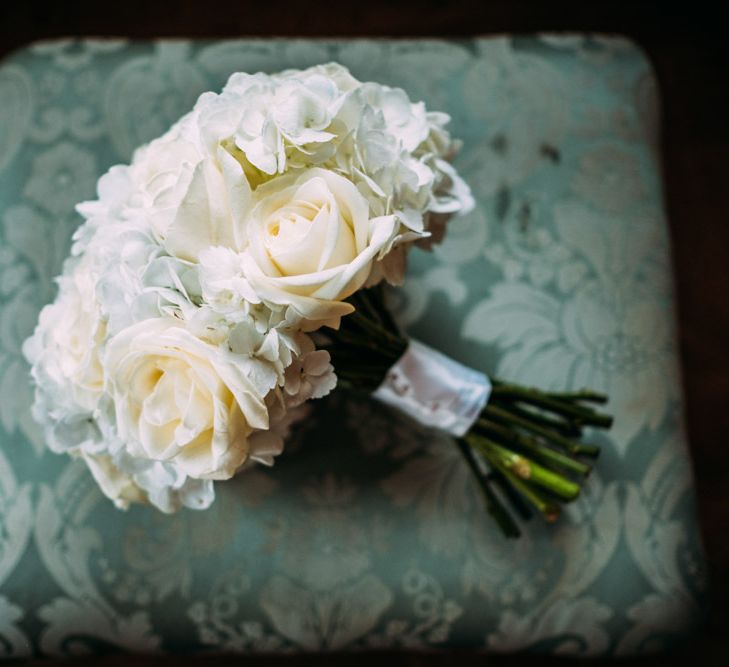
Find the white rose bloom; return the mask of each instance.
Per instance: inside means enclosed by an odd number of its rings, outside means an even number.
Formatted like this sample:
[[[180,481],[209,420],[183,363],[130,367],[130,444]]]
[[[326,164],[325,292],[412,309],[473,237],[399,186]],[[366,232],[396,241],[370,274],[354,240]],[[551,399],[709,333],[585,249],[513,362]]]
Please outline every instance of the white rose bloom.
[[[87,246],[86,237],[107,227],[121,227],[125,232],[135,229],[153,238],[158,251],[164,251],[180,259],[197,262],[199,252],[208,246],[219,245],[233,248],[238,246],[244,217],[250,205],[250,185],[239,162],[217,142],[208,152],[203,144],[197,113],[191,113],[176,123],[167,134],[136,151],[132,165],[128,168],[114,167],[100,180],[98,202],[84,202],[76,208],[89,220],[88,230],[79,235],[78,247],[83,250]],[[101,245],[110,248],[118,247],[107,239]],[[125,193],[114,196],[114,187]]]
[[[189,114],[178,121],[162,136],[136,150],[131,165],[116,165],[100,178],[97,187],[98,200],[79,203],[76,207],[77,211],[89,221],[77,231],[74,237],[77,242],[74,252],[85,249],[85,241],[101,228],[120,223],[128,231],[129,227],[140,229],[146,233],[159,232],[167,228],[189,187],[195,166],[204,159],[204,154],[195,138],[197,134],[193,117]]]
[[[244,221],[250,206],[251,190],[241,165],[224,148],[219,148],[214,157],[209,157],[196,165],[189,185],[174,215],[165,227],[158,227],[156,231],[165,249],[172,255],[188,261],[199,262],[199,252],[210,246],[220,246],[232,248],[242,248],[245,243],[243,235]]]
[[[249,455],[248,437],[254,428],[268,428],[268,416],[264,398],[276,381],[276,375],[261,370],[261,364],[196,338],[173,318],[159,318],[144,321],[125,329],[109,341],[103,361],[106,372],[107,390],[114,402],[117,433],[131,455],[139,458],[170,462],[191,478],[224,479],[231,477]]]
[[[131,203],[144,210],[151,228],[159,238],[163,238],[184,198],[191,186],[196,167],[203,161],[203,153],[192,142],[177,138],[162,138],[154,141],[143,149],[137,152],[131,167],[131,176],[135,183],[137,195]],[[185,119],[175,127],[178,127],[184,122],[190,123],[189,119]]]
[[[246,227],[249,246],[244,259],[245,275],[253,288],[265,301],[291,307],[307,322],[309,329],[325,324],[337,326],[340,317],[352,311],[352,306],[341,302],[362,286],[368,278],[374,260],[390,241],[396,228],[394,216],[370,218],[367,202],[350,181],[329,171],[316,168],[274,179],[256,191],[257,203],[251,214]]]

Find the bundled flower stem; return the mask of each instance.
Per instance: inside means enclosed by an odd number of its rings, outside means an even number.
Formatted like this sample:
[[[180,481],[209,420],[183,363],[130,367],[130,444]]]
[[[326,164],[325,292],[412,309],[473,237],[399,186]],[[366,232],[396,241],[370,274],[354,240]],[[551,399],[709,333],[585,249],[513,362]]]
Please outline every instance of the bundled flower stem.
[[[501,498],[507,500],[521,517],[527,519],[536,511],[551,523],[559,517],[561,505],[578,497],[581,485],[593,468],[589,461],[599,455],[599,447],[581,441],[584,427],[609,428],[613,419],[591,407],[607,403],[607,397],[589,390],[573,392],[549,392],[492,379],[492,391],[488,402],[469,431],[455,441],[481,489],[489,512],[507,537],[518,537],[521,531]],[[357,291],[349,300],[356,311],[342,320],[340,330],[327,332],[325,344],[337,369],[340,386],[370,393],[378,388],[388,372],[408,348],[408,341],[399,330],[384,302],[382,288]]]

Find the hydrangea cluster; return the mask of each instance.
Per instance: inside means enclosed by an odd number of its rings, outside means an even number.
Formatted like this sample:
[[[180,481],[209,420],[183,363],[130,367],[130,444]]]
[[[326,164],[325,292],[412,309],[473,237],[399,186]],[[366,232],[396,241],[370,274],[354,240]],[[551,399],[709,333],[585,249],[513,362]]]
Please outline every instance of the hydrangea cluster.
[[[438,239],[448,218],[473,206],[469,190],[449,162],[459,147],[446,130],[448,115],[427,111],[422,102],[412,103],[403,90],[358,81],[344,68],[334,63],[275,75],[234,73],[220,94],[207,93],[166,134],[137,150],[130,165],[113,166],[98,182],[98,199],[76,207],[86,221],[76,232],[71,253],[58,280],[58,298],[42,310],[37,328],[24,347],[36,387],[33,415],[44,427],[49,448],[83,459],[106,495],[124,509],[131,502],[148,502],[166,512],[209,506],[214,498],[213,481],[230,478],[253,460],[268,465],[281,452],[286,433],[309,399],[325,396],[337,382],[327,351],[316,348],[311,333],[323,326],[335,327],[352,309],[346,297],[383,279],[395,285],[403,280],[407,248]]]

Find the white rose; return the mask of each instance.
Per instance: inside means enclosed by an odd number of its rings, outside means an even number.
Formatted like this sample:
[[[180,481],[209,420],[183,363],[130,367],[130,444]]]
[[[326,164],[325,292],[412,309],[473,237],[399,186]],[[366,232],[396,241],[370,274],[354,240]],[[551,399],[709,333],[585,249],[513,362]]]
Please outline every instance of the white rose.
[[[113,220],[123,221],[127,225],[134,225],[135,218],[143,217],[142,225],[151,225],[156,230],[164,230],[172,219],[190,185],[195,167],[205,156],[200,144],[195,118],[189,113],[174,124],[164,135],[137,149],[130,165],[114,165],[99,180],[97,187],[98,200],[83,202],[75,207],[91,224],[78,230],[75,235],[82,241],[91,232]]]
[[[264,398],[276,382],[276,373],[262,371],[263,364],[208,343],[194,336],[175,318],[157,318],[144,321],[125,329],[109,341],[104,360],[107,377],[107,390],[114,400],[117,433],[132,456],[171,463],[188,476],[199,479],[225,479],[232,476],[249,455],[248,436],[254,428],[268,428],[268,416]]]
[[[313,327],[322,324],[337,326],[340,317],[352,311],[352,307],[342,301],[359,289],[367,280],[374,260],[386,248],[396,230],[396,222],[393,216],[370,218],[367,202],[351,182],[335,173],[314,167],[301,173],[280,177],[260,186],[256,192],[256,203],[247,222],[248,247],[244,255],[244,270],[249,283],[260,297],[269,303],[290,306]]]
[[[163,247],[168,253],[183,260],[197,262],[201,248],[218,245],[233,248],[240,246],[235,232],[242,229],[243,219],[249,208],[251,187],[240,163],[230,151],[230,143],[223,134],[214,141],[205,142],[199,113],[193,112],[183,117],[164,135],[136,151],[130,167],[116,166],[100,179],[98,190],[99,200],[80,204],[77,208],[89,221],[77,234],[76,249],[85,249],[89,244],[90,236],[101,233],[113,222],[127,231],[134,229],[153,235],[156,244]],[[115,247],[113,243],[105,241],[103,245]]]
[[[136,186],[137,197],[132,199],[130,203],[145,207],[155,206],[157,214],[161,216],[170,209],[176,208],[190,182],[193,170],[202,157],[201,151],[195,143],[179,136],[185,125],[192,122],[191,117],[186,116],[173,126],[168,133],[136,151],[130,169],[130,175]]]
[[[187,261],[198,262],[200,252],[211,245],[238,249],[244,242],[241,236],[244,220],[250,206],[251,188],[241,165],[231,154],[219,146],[214,154],[206,156],[195,165],[178,204],[163,210],[163,215],[155,213],[151,219],[156,234],[162,244],[171,255]],[[179,196],[176,192],[173,201]]]

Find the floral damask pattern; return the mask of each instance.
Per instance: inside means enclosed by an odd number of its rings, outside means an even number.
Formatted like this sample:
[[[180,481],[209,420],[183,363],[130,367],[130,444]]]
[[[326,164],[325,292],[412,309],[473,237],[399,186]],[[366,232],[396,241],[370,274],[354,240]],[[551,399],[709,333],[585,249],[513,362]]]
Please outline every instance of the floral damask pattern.
[[[4,100],[0,114],[0,169],[4,169],[11,161],[22,144],[25,137],[32,106],[32,84],[28,75],[23,69],[9,65],[2,68],[0,72],[0,99]]]
[[[212,43],[59,40],[32,45],[0,66],[0,431],[0,658],[118,650],[153,652],[272,652],[463,647],[557,652],[580,655],[633,654],[662,647],[688,633],[702,612],[703,563],[694,515],[676,359],[669,252],[659,179],[656,83],[646,60],[631,43],[615,38],[546,35],[538,38],[492,38],[468,42],[243,40]],[[453,224],[445,243],[432,253],[413,253],[407,284],[389,295],[398,318],[412,334],[482,371],[554,387],[592,386],[609,392],[616,427],[599,438],[605,452],[584,494],[555,527],[530,522],[519,541],[505,541],[485,517],[481,496],[453,444],[374,403],[340,393],[321,401],[272,469],[254,468],[223,486],[211,510],[164,516],[142,507],[119,513],[104,499],[83,467],[49,453],[29,415],[30,388],[20,347],[49,298],[77,223],[73,204],[92,195],[98,174],[165,129],[206,89],[219,88],[231,72],[303,67],[330,60],[340,60],[358,77],[404,87],[411,95],[452,114],[454,134],[465,140],[458,166],[474,189],[478,205],[473,214]]]
[[[355,517],[357,486],[349,480],[327,473],[323,477],[313,478],[301,489],[302,503],[291,511],[274,529],[270,545],[280,556],[280,566],[261,591],[260,604],[276,630],[300,647],[308,649],[341,649],[351,642],[367,634],[377,623],[382,612],[391,605],[393,594],[372,570],[373,556],[378,548],[378,521],[363,514]]]
[[[16,567],[26,548],[31,534],[33,514],[30,483],[19,486],[9,463],[0,448],[0,583],[4,582]],[[15,658],[31,655],[31,644],[29,639],[20,628],[19,623],[24,615],[24,610],[5,596],[0,594],[0,657]]]
[[[532,275],[520,276],[493,285],[490,296],[476,304],[466,317],[462,334],[467,338],[499,346],[501,352],[496,373],[526,383],[549,383],[552,387],[589,386],[605,391],[612,398],[608,409],[617,416],[610,437],[622,453],[642,428],[656,429],[677,400],[678,382],[672,325],[665,326],[666,299],[669,292],[666,243],[659,211],[640,211],[619,216],[599,215],[580,202],[568,200],[554,204],[552,212],[556,233],[552,240],[562,251],[554,265],[551,281],[541,277],[536,286]],[[554,281],[557,293],[544,287]],[[504,245],[511,250],[512,245],[508,239]]]
[[[92,521],[91,512],[104,499],[78,462],[71,462],[59,476],[54,488],[40,484],[35,526],[35,544],[43,563],[62,592],[61,596],[45,600],[36,615],[45,623],[39,638],[40,648],[44,654],[59,655],[84,647],[87,651],[95,646],[109,646],[149,652],[157,648],[160,641],[153,633],[147,612],[137,610],[125,614],[118,606],[113,606],[101,592],[99,586],[103,581],[96,578],[93,571],[94,562],[103,548],[99,532],[91,527]]]

